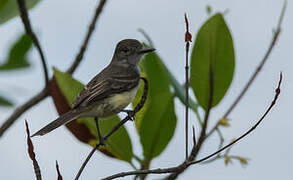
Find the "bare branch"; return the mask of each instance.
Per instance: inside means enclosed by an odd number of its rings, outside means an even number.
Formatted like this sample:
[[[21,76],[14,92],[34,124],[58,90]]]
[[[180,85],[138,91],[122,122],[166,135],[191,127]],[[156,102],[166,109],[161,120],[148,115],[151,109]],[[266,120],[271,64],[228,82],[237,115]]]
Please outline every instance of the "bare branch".
[[[30,133],[27,121],[25,121],[26,128],[27,138],[28,152],[29,156],[33,163],[35,175],[37,180],[41,180],[42,179],[41,174],[40,168],[37,161],[35,157],[34,148],[33,144],[30,137]]]
[[[86,36],[81,47],[79,52],[76,57],[72,65],[70,66],[66,72],[70,74],[74,73],[74,72],[79,65],[81,61],[83,58],[85,52],[87,48],[88,44],[93,32],[95,29],[96,24],[97,20],[99,17],[102,11],[107,0],[100,0],[95,12],[94,16],[92,20],[88,29],[87,35]]]
[[[249,88],[256,78],[259,73],[262,69],[264,65],[267,61],[272,51],[275,46],[278,39],[281,31],[281,27],[285,13],[287,5],[287,1],[285,0],[284,3],[283,7],[278,23],[277,28],[275,31],[268,49],[267,50],[262,60],[258,66],[255,70],[255,71],[252,75],[247,83],[241,92],[232,104],[228,109],[226,113],[224,114],[223,118],[227,118],[229,115],[237,105],[246,93]],[[207,135],[208,138],[216,129],[218,129],[219,124],[216,124],[210,131]]]
[[[103,137],[103,142],[106,142],[107,139],[123,125],[128,121],[132,119],[135,115],[137,112],[141,110],[145,103],[147,98],[148,88],[148,82],[146,78],[142,77],[141,78],[144,82],[144,89],[143,94],[140,101],[136,106],[133,111],[132,111],[110,131],[107,135]],[[80,168],[75,178],[75,180],[78,180],[82,172],[90,159],[94,153],[102,144],[99,141],[99,143],[95,145],[95,146],[88,155],[87,157]]]
[[[171,173],[176,171],[180,169],[182,167],[180,166],[176,167],[166,168],[159,168],[151,170],[138,170],[126,172],[123,172],[112,175],[102,179],[103,180],[109,180],[123,177],[132,175],[149,174],[162,174]]]
[[[49,83],[49,79],[48,70],[46,63],[45,57],[38,39],[34,32],[33,32],[30,21],[28,15],[26,6],[24,0],[17,0],[18,4],[18,7],[20,12],[20,16],[22,20],[24,26],[27,34],[29,35],[37,48],[38,51],[41,58],[41,60],[43,68],[45,80],[46,87],[48,87]]]
[[[281,91],[280,88],[282,81],[282,74],[280,74],[280,78],[277,89],[275,91],[275,96],[273,100],[270,105],[262,116],[257,122],[255,125],[242,135],[235,140],[230,143],[219,150],[199,160],[195,161],[185,161],[180,165],[175,167],[167,168],[161,168],[150,170],[138,170],[126,172],[118,173],[102,179],[104,180],[108,180],[123,177],[132,175],[145,174],[156,174],[173,173],[184,172],[182,171],[186,169],[191,165],[197,164],[203,162],[216,155],[224,150],[228,148],[245,137],[258,127],[259,125],[264,119],[274,106],[275,105]],[[174,179],[174,176],[170,176],[165,179]]]
[[[193,164],[194,164],[202,162],[214,156],[219,153],[228,148],[245,137],[249,134],[254,130],[256,129],[256,128],[263,120],[273,107],[275,104],[278,98],[281,91],[280,88],[282,81],[282,73],[280,73],[280,77],[277,89],[275,91],[275,96],[271,104],[267,109],[266,111],[260,119],[255,125],[242,135],[227,145],[215,152],[199,160],[190,163]]]
[[[0,130],[0,137],[2,137],[2,136],[11,125],[25,112],[32,107],[37,104],[48,96],[48,91],[45,87],[43,90],[36,95],[34,96],[21,106],[17,107],[7,120],[1,125]]]
[[[184,16],[185,20],[186,28],[185,37],[186,47],[185,45],[186,53],[186,57],[185,74],[185,81],[186,79],[185,86],[185,91],[186,95],[185,100],[185,151],[186,161],[188,158],[188,126],[189,102],[189,61],[188,57],[190,44],[192,37],[189,31],[189,24],[188,19],[186,14],[186,12]]]

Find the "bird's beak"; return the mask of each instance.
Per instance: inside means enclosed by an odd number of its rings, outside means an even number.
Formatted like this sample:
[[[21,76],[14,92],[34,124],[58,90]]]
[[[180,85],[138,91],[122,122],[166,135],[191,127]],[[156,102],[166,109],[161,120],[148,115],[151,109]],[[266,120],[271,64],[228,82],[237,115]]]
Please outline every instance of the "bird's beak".
[[[141,54],[143,54],[151,52],[156,50],[156,49],[149,47],[144,47],[138,52]]]

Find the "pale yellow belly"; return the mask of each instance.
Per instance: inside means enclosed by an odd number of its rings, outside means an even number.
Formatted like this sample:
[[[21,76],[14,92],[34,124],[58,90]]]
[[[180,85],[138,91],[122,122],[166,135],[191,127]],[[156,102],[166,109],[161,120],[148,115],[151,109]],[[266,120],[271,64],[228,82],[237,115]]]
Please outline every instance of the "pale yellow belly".
[[[83,116],[90,116],[105,117],[113,115],[118,113],[121,111],[132,102],[135,96],[138,89],[138,86],[134,88],[131,91],[122,93],[121,94],[117,94],[106,99],[101,103],[97,105],[92,108],[87,112],[85,112]]]

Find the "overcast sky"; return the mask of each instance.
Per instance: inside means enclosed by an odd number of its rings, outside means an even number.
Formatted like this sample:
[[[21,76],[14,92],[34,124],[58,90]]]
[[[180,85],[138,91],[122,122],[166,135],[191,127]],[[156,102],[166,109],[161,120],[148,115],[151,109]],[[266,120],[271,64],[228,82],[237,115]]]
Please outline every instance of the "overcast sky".
[[[216,1],[208,0],[186,0],[182,1],[166,0],[150,0],[146,1],[128,0],[121,1],[108,1],[91,40],[83,61],[74,76],[85,83],[109,63],[116,44],[121,39],[129,38],[144,39],[137,29],[142,28],[150,35],[156,47],[157,51],[163,58],[164,62],[180,82],[184,83],[184,11],[188,14],[191,31],[194,37],[201,24],[207,19],[206,6],[211,5],[213,12],[229,10],[225,17],[233,37],[236,55],[236,66],[235,75],[230,89],[221,104],[212,111],[210,123],[214,123],[227,109],[244,85],[262,58],[271,40],[272,30],[276,27],[283,1],[271,0],[250,0],[242,1],[220,0]],[[238,144],[233,147],[231,153],[250,158],[249,165],[244,168],[236,161],[231,165],[225,166],[223,160],[219,160],[213,163],[191,167],[178,179],[224,179],[229,180],[265,179],[269,180],[280,179],[292,179],[293,143],[291,139],[293,122],[291,113],[293,94],[292,49],[293,35],[293,26],[291,17],[293,17],[293,5],[289,2],[284,21],[281,37],[267,63],[255,82],[239,105],[230,116],[232,126],[222,130],[227,140],[237,137],[253,125],[260,117],[273,98],[280,71],[285,75],[282,87],[282,93],[277,104],[265,120],[257,129]],[[42,2],[30,12],[32,23],[39,37],[47,58],[49,67],[57,66],[60,70],[65,70],[69,66],[76,54],[80,46],[97,3],[96,0],[51,0]],[[0,179],[34,179],[33,167],[26,151],[24,120],[28,120],[31,131],[35,131],[58,116],[50,98],[44,101],[24,114],[17,122],[0,140]],[[86,155],[90,151],[90,147],[77,141],[63,126],[45,137],[33,139],[36,153],[42,171],[43,179],[56,179],[55,160],[58,160],[64,179],[73,179]],[[30,61],[34,67],[14,73],[0,73],[1,94],[7,94],[18,104],[23,103],[43,87],[43,74],[38,54],[35,49],[30,54]],[[164,153],[153,161],[151,168],[175,166],[184,159],[184,109],[176,99],[176,111],[178,119],[178,124],[175,135]],[[122,171],[131,170],[130,166],[126,163],[108,158],[100,153],[95,153],[82,175],[81,179],[97,179]],[[4,59],[7,52],[7,48],[23,31],[23,27],[19,18],[16,18],[0,26],[0,60]],[[134,152],[141,155],[141,148],[133,124],[128,122],[127,127],[133,141]],[[217,148],[217,135],[203,146],[200,156],[208,154]],[[11,113],[13,109],[1,108],[0,122],[4,121]],[[190,118],[193,122],[195,117],[192,113]],[[154,175],[149,179],[154,179],[160,176]]]

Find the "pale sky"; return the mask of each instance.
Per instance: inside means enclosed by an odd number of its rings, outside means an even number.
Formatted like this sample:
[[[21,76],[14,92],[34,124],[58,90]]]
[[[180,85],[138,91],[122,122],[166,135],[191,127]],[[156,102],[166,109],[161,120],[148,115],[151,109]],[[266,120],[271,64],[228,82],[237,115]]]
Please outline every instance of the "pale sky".
[[[235,75],[230,89],[221,104],[212,111],[209,127],[221,117],[242,88],[262,58],[272,38],[272,30],[276,27],[283,1],[271,0],[256,0],[236,1],[222,0],[218,1],[206,0],[195,1],[191,0],[178,1],[168,0],[152,0],[146,1],[124,0],[122,1],[109,1],[106,5],[98,23],[83,61],[73,76],[85,83],[109,63],[116,44],[121,39],[129,38],[144,39],[137,29],[142,28],[150,35],[156,47],[157,51],[163,58],[164,62],[179,81],[184,83],[184,11],[188,14],[191,32],[193,36],[208,17],[206,11],[206,6],[211,5],[213,12],[229,10],[225,17],[227,23],[231,31],[234,42],[236,57],[236,64]],[[279,76],[281,70],[284,76],[281,94],[277,104],[264,121],[256,130],[232,148],[231,154],[239,155],[250,159],[248,167],[243,168],[237,161],[226,167],[222,159],[209,164],[192,166],[177,179],[183,180],[194,179],[221,179],[230,180],[265,179],[269,180],[280,179],[292,179],[292,153],[293,143],[291,139],[293,123],[291,115],[293,85],[292,58],[293,26],[291,18],[293,14],[293,6],[289,1],[283,25],[282,34],[271,56],[253,85],[239,105],[230,116],[231,120],[231,127],[222,129],[227,140],[237,137],[252,126],[260,117],[272,101]],[[47,58],[51,76],[53,65],[63,71],[70,65],[80,46],[97,3],[95,0],[51,0],[42,2],[30,12],[32,23],[39,37]],[[31,161],[28,157],[24,124],[24,119],[28,120],[31,131],[35,131],[58,116],[50,98],[44,101],[24,114],[17,122],[0,140],[0,179],[35,179]],[[41,167],[43,179],[56,179],[55,160],[59,162],[60,169],[64,179],[73,179],[86,156],[92,148],[77,141],[63,126],[52,133],[40,138],[33,138],[37,159]],[[35,48],[30,54],[30,61],[34,67],[14,73],[0,73],[1,93],[10,96],[17,104],[21,104],[34,95],[43,87],[43,74],[38,54]],[[184,108],[176,99],[176,110],[178,121],[174,137],[162,154],[152,162],[151,168],[175,166],[184,160]],[[106,157],[97,151],[90,161],[80,179],[97,179],[123,171],[133,170],[130,166],[126,163]],[[0,26],[0,59],[4,58],[9,46],[23,31],[23,27],[19,18],[16,18]],[[142,155],[142,150],[133,124],[129,121],[127,128],[132,138],[133,149],[137,154]],[[218,137],[214,136],[209,142],[204,145],[199,157],[206,155],[214,151],[217,147]],[[11,113],[12,109],[0,108],[1,115],[0,120],[1,124]],[[190,121],[195,121],[195,114],[190,114]],[[159,179],[159,175],[153,175],[148,179]],[[122,179],[133,179],[129,177]]]

